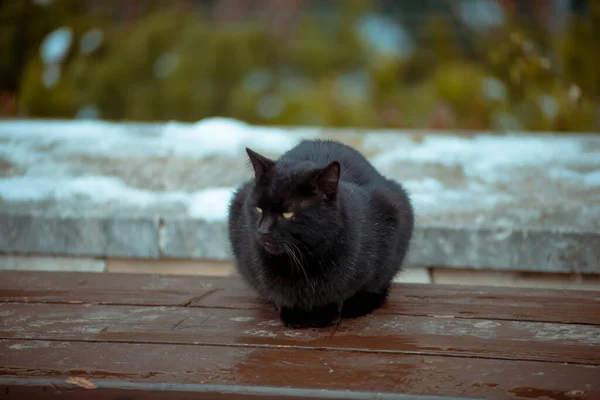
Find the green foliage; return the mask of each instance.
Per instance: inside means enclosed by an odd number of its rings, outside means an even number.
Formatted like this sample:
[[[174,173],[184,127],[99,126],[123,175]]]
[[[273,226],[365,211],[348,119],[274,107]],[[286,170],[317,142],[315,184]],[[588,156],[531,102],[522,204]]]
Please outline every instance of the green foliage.
[[[61,79],[56,86],[51,89],[46,88],[43,84],[41,78],[44,71],[44,67],[39,59],[35,59],[27,67],[23,75],[23,83],[21,87],[20,97],[21,101],[20,105],[26,114],[38,117],[53,118],[70,118],[77,112],[76,101],[76,91],[72,83],[65,79]]]
[[[589,17],[585,17],[577,15],[573,16],[568,23],[565,36],[556,38],[558,53],[566,76],[586,92],[597,98],[600,94],[600,51],[598,50],[600,34],[600,2],[596,1],[591,1],[589,5],[590,11]]]
[[[80,3],[78,0],[55,0],[51,7],[39,5],[31,1],[13,0],[2,0],[0,4],[0,91],[16,89],[24,71],[23,64],[37,55],[40,43],[47,34],[58,27],[65,25],[70,26],[76,21]]]
[[[571,16],[561,34],[552,34],[518,20],[484,33],[470,34],[465,52],[465,34],[459,35],[455,23],[434,14],[425,17],[417,30],[410,31],[418,41],[413,54],[403,57],[376,53],[359,35],[357,24],[365,14],[375,9],[373,0],[354,0],[340,3],[340,7],[329,14],[305,12],[295,20],[288,40],[274,37],[268,25],[258,20],[219,25],[195,13],[172,11],[155,5],[147,8],[147,14],[132,24],[117,24],[98,12],[81,11],[79,0],[55,0],[51,6],[42,7],[20,0],[6,0],[0,4],[0,22],[0,41],[0,89],[17,90],[21,115],[40,117],[74,117],[83,107],[94,106],[102,118],[113,120],[195,121],[213,115],[230,116],[256,124],[415,128],[430,127],[474,129],[511,129],[593,131],[599,130],[600,54],[596,48],[600,30],[600,2],[591,2],[592,9],[590,17]],[[59,83],[50,89],[43,84],[44,67],[39,57],[39,45],[48,33],[62,26],[71,27],[74,39],[66,60],[60,65],[61,73]],[[99,29],[104,33],[101,45],[91,53],[81,53],[80,39],[91,29]]]

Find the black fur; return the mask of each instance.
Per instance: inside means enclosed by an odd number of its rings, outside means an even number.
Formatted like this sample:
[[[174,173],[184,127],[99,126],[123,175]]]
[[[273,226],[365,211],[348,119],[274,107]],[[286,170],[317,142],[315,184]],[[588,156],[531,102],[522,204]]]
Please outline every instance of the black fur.
[[[229,209],[229,236],[239,272],[246,281],[263,297],[275,305],[284,324],[291,327],[326,326],[338,323],[341,317],[357,317],[371,312],[384,302],[392,279],[399,271],[409,245],[413,228],[413,210],[408,197],[401,185],[385,178],[357,151],[338,142],[306,140],[274,161],[247,149],[256,178],[244,183],[236,192]],[[293,217],[285,218],[282,213],[293,212]]]

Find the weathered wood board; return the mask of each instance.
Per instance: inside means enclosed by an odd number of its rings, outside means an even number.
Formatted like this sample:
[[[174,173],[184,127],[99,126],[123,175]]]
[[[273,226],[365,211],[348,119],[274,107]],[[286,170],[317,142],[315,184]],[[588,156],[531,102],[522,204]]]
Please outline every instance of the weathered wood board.
[[[23,272],[0,272],[0,399],[179,399],[255,399],[270,398],[293,399],[468,399],[600,399],[600,293],[589,292],[425,285],[395,285],[386,306],[368,317],[342,321],[337,328],[293,330],[282,327],[273,308],[262,302],[237,279],[139,275]]]

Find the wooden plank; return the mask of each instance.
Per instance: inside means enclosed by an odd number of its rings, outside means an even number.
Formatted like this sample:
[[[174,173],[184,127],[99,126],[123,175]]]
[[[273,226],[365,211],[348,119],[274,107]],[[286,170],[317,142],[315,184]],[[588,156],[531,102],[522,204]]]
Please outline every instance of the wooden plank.
[[[600,292],[586,291],[509,288],[487,287],[476,287],[449,285],[394,284],[387,302],[377,313],[390,315],[441,316],[460,318],[572,323],[600,325]],[[210,295],[193,302],[190,306],[201,307],[243,308],[250,309],[266,309],[270,307],[259,299],[252,290],[236,283],[220,283],[216,281],[215,286],[226,286]]]
[[[600,291],[600,274],[583,274],[574,272],[570,273],[548,272],[531,272],[503,270],[448,268],[434,268],[430,268],[433,280],[437,284],[463,285],[467,281],[469,285],[478,286],[490,286],[520,288],[527,290],[531,288],[563,289],[582,290]]]
[[[28,272],[0,271],[0,302],[64,303],[122,304],[139,305],[184,305],[215,290],[211,283],[200,279],[191,279],[189,277],[133,274],[99,274],[68,272]]]
[[[0,271],[0,302],[27,302],[117,304],[140,305],[188,305],[199,307],[211,307],[255,309],[271,309],[238,278],[211,278],[133,274],[121,274],[117,276],[110,274],[64,273]],[[600,325],[600,293],[591,291],[556,290],[442,285],[395,284],[387,304],[377,312],[390,315],[444,316],[458,318],[511,320],[589,324]]]
[[[151,343],[210,344],[244,346],[284,346],[357,351],[365,351],[542,361],[600,364],[600,326],[530,322],[455,319],[396,315],[371,315],[361,319],[345,320],[337,328],[296,330],[288,329],[281,325],[274,311],[172,307],[148,307],[41,304],[12,304],[0,304],[0,338]]]
[[[249,398],[266,398],[260,390],[265,387],[290,398],[298,390],[309,389],[314,390],[312,398],[334,398],[319,395],[318,389],[336,392],[339,398],[374,398],[379,393],[395,393],[482,398],[515,398],[600,399],[600,367],[596,366],[484,359],[333,351],[329,352],[283,348],[241,348],[189,345],[102,343],[51,341],[25,341],[1,340],[0,345],[0,376],[5,379],[0,382],[0,393],[33,378],[62,378],[66,385],[67,377],[79,377],[104,384],[108,380],[124,382],[140,382],[139,386],[151,392],[150,384],[170,384],[161,387],[174,391],[181,383],[234,389],[239,387],[254,388]],[[38,399],[51,398],[51,394],[38,393]],[[353,393],[368,393],[369,397],[355,397]],[[14,379],[13,383],[7,382],[8,377]],[[84,393],[92,393],[94,388]]]

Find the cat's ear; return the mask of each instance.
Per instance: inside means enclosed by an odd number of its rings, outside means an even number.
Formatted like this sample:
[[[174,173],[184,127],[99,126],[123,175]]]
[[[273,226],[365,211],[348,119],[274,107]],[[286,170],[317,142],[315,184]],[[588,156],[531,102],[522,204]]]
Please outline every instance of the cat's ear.
[[[252,166],[254,170],[256,181],[260,180],[269,169],[274,165],[274,161],[257,153],[250,149],[246,147],[246,151]]]
[[[340,175],[340,162],[334,161],[322,169],[317,171],[313,179],[313,183],[314,182],[318,190],[328,196],[332,195],[337,194]]]

